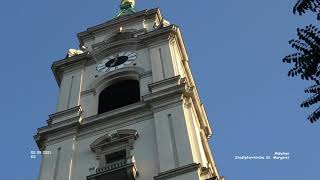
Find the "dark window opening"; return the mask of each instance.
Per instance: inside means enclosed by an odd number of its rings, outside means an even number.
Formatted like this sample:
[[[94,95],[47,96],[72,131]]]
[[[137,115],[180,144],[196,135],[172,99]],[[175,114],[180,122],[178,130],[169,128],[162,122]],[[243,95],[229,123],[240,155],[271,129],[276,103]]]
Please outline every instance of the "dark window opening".
[[[139,82],[135,80],[125,80],[112,85],[108,87],[100,93],[99,98],[99,102],[98,113],[100,114],[106,112],[135,103],[140,101],[140,95]]]
[[[121,150],[123,151],[119,151],[114,153],[109,154],[105,156],[106,160],[106,164],[108,164],[119,161],[125,159],[126,159],[126,150]]]

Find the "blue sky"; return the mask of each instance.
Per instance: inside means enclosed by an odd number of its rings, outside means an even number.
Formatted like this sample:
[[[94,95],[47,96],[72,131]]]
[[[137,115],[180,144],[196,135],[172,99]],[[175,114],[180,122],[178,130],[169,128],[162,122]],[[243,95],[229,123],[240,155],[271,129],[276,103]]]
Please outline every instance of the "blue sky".
[[[303,92],[308,83],[300,80],[286,77],[287,71],[290,66],[282,63],[282,58],[292,51],[287,42],[296,36],[296,29],[315,22],[315,15],[295,16],[292,13],[293,0],[231,0],[227,1],[209,0],[188,1],[170,0],[137,0],[137,9],[141,10],[156,7],[160,7],[165,18],[171,22],[180,26],[186,43],[194,76],[214,131],[214,135],[210,142],[220,174],[226,176],[227,180],[283,180],[318,179],[320,145],[318,139],[320,132],[319,123],[312,125],[305,119],[312,110],[301,109],[298,104],[306,98]],[[32,136],[38,127],[45,125],[48,115],[54,113],[57,97],[58,88],[50,69],[52,61],[63,59],[68,48],[78,48],[76,34],[91,26],[107,21],[117,14],[119,2],[107,0],[88,1],[80,0],[31,1],[12,0],[2,2],[0,7],[1,69],[0,73],[1,87],[1,127],[0,135],[1,145],[0,152],[2,158],[0,179],[37,179],[40,159],[30,159],[30,151],[37,149]],[[290,161],[244,161],[234,160],[235,155],[267,155],[272,154],[276,151],[290,152]]]

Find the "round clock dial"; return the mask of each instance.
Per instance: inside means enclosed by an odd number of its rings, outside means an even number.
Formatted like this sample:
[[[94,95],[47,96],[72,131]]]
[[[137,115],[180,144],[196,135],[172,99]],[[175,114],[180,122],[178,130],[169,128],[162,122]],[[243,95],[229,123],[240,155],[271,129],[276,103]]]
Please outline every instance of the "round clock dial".
[[[97,69],[96,67],[97,71],[105,72],[110,71],[112,71],[118,69],[130,64],[137,58],[137,54],[134,52],[123,52],[107,57],[103,60],[101,64],[98,64]]]

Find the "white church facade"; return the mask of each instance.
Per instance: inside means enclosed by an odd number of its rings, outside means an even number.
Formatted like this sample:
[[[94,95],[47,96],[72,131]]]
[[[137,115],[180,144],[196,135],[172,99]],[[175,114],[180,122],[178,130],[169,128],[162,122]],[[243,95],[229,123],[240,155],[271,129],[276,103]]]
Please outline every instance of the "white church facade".
[[[52,70],[59,87],[59,95],[56,113],[50,115],[46,126],[38,129],[35,139],[40,150],[52,151],[50,155],[43,155],[39,175],[39,180],[174,180],[223,180],[216,167],[208,141],[212,134],[211,128],[203,105],[198,94],[189,65],[189,60],[179,27],[170,23],[163,18],[158,8],[136,12],[134,8],[135,0],[122,0],[121,9],[118,17],[99,25],[89,28],[85,31],[78,34],[81,50],[71,50],[66,58],[53,63]]]

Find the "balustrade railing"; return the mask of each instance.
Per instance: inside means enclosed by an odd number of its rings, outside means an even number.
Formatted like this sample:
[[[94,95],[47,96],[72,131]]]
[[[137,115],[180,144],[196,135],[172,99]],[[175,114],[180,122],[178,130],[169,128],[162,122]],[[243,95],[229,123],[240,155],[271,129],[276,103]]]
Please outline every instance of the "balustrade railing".
[[[127,164],[134,163],[135,161],[133,156],[131,156],[131,157],[110,163],[107,163],[105,166],[97,168],[96,171],[96,173],[100,173],[109,171],[123,167],[127,165]]]

